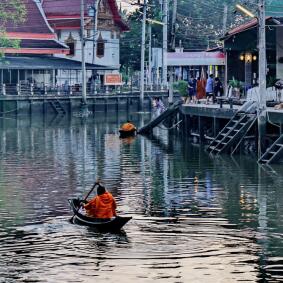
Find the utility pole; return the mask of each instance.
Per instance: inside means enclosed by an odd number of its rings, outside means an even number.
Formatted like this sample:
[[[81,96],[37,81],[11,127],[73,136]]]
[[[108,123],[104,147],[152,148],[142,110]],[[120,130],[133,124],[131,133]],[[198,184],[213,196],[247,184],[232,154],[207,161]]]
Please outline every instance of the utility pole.
[[[265,0],[259,0],[259,17],[258,21],[259,27],[259,47],[258,45],[259,53],[259,98],[260,96],[259,102],[261,110],[266,108],[266,39],[265,8]]]
[[[82,56],[81,60],[81,64],[82,82],[82,100],[83,112],[85,109],[87,110],[86,88],[86,74],[85,55],[85,47],[84,28],[84,13],[85,9],[84,4],[84,0],[81,0],[81,6],[80,10],[81,14],[81,56]]]
[[[152,88],[152,28],[151,24],[148,25],[149,41],[149,50],[148,57],[149,55],[148,63],[149,61],[148,66],[148,83],[150,87],[151,90]]]
[[[228,8],[228,6],[226,0],[224,3],[224,8],[223,25],[223,30],[222,35],[224,36],[226,34],[227,26]],[[227,52],[225,52],[225,67],[224,84],[224,90],[225,92],[228,88],[228,84],[227,79],[228,81],[227,68]]]
[[[266,131],[266,25],[265,20],[266,22],[265,13],[265,0],[259,0],[258,15],[259,15],[258,20],[258,27],[259,41],[258,45],[259,55],[259,94],[258,125],[259,138],[258,141],[258,150],[259,158],[265,150],[264,139]]]
[[[172,18],[171,37],[171,47],[172,51],[175,51],[176,37],[176,28],[177,12],[177,0],[173,0]]]
[[[163,0],[163,48],[162,46],[163,51],[162,70],[162,79],[163,87],[167,88],[167,54],[168,36],[168,0]]]
[[[225,35],[227,28],[227,20],[228,10],[228,6],[225,0],[224,4],[224,8],[223,13],[224,13],[223,18],[223,35]]]
[[[98,17],[98,7],[100,0],[94,0],[94,2],[92,6],[90,7],[89,12],[89,17],[90,15],[93,19],[93,51],[92,60],[92,64],[95,64],[96,55],[97,39],[97,35]],[[95,95],[96,93],[96,76],[97,74],[95,70],[93,70],[92,75],[93,91]]]
[[[140,88],[140,110],[143,110],[144,100],[144,87],[145,67],[145,44],[146,26],[146,20],[147,0],[144,0],[143,9],[142,29],[142,34],[141,53],[141,69]]]
[[[176,28],[177,10],[177,0],[173,0],[172,20],[171,35],[171,51],[173,52],[175,51],[176,43]],[[169,78],[170,76],[169,83],[169,95],[168,100],[169,104],[172,104],[173,102],[174,91],[173,88],[173,66],[171,66],[171,67],[169,70]]]

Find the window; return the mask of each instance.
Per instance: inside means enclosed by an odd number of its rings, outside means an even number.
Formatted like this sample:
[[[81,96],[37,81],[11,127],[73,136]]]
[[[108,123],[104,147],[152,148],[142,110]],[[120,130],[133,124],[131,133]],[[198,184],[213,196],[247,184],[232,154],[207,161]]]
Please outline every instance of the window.
[[[75,50],[76,42],[71,33],[70,33],[68,37],[65,41],[65,43],[69,48],[70,50],[68,56],[75,56]]]
[[[98,58],[100,58],[104,57],[105,53],[105,42],[102,37],[101,32],[97,40],[97,54],[96,54]]]
[[[74,42],[70,42],[66,44],[68,45],[66,46],[68,46],[70,50],[68,55],[70,56],[74,56],[75,54],[75,43]]]

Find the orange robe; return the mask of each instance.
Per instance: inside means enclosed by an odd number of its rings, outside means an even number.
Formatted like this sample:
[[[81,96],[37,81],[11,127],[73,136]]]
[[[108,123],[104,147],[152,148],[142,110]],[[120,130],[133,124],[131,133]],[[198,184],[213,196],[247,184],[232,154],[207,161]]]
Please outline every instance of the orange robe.
[[[116,216],[116,203],[114,198],[111,193],[107,192],[103,193],[105,194],[99,195],[97,196],[88,202],[84,207],[86,211],[88,216],[96,218],[110,218],[114,216]]]
[[[131,123],[124,123],[121,128],[121,130],[126,131],[131,131],[137,128]]]
[[[197,95],[197,99],[201,99],[206,97],[205,87],[206,83],[206,81],[202,79],[197,81],[196,89]]]

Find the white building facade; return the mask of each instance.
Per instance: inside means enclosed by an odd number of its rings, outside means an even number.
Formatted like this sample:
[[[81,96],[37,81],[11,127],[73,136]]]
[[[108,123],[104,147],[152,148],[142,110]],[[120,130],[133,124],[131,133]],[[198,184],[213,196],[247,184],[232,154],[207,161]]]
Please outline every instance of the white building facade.
[[[85,8],[84,15],[85,27],[84,31],[85,47],[84,46],[86,63],[99,65],[110,69],[98,71],[94,74],[92,70],[87,72],[87,81],[96,78],[98,84],[103,85],[105,75],[111,73],[119,73],[120,63],[120,34],[128,30],[128,26],[123,21],[121,17],[115,0],[85,0]],[[81,8],[79,0],[50,0],[46,1],[42,0],[42,5],[49,23],[56,33],[59,40],[69,46],[71,52],[67,55],[61,54],[54,55],[60,57],[78,61],[82,61],[82,51],[80,26],[81,28],[80,13]],[[68,80],[71,84],[78,80],[81,76],[80,71],[68,73],[59,75],[64,81]],[[89,11],[96,9],[96,13],[91,16]]]

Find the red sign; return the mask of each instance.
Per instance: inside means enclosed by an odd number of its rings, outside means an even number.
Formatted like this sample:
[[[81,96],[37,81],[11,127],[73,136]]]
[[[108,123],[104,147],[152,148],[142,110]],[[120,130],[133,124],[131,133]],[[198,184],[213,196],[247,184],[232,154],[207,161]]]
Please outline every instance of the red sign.
[[[104,77],[104,85],[122,85],[122,76],[119,74],[106,74]]]

